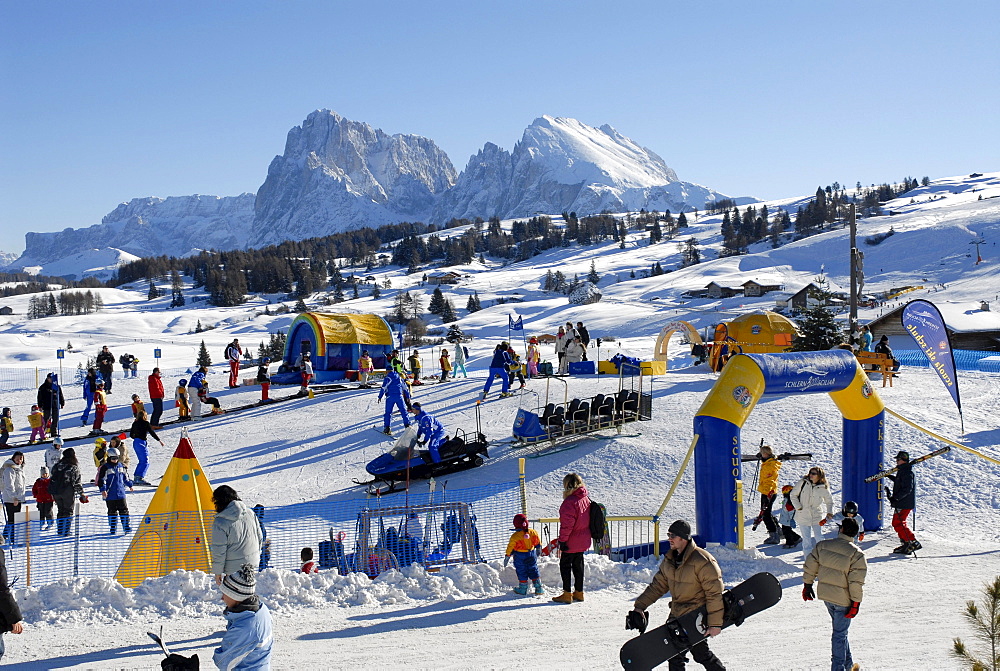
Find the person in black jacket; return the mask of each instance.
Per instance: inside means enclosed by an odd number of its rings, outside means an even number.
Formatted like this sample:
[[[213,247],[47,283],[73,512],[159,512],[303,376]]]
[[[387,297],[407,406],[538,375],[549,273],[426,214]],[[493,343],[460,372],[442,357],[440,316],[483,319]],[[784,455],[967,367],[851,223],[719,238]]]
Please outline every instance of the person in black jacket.
[[[144,477],[148,469],[148,451],[147,438],[150,434],[163,447],[164,443],[158,436],[148,420],[147,413],[143,409],[138,411],[130,430],[129,435],[133,440],[133,448],[139,461],[134,472],[134,483],[142,485],[151,485]]]
[[[96,359],[96,363],[99,372],[105,384],[105,392],[110,395],[112,388],[112,376],[115,359],[113,355],[109,350],[108,346],[103,346],[102,350],[98,355]]]
[[[894,355],[892,350],[888,343],[888,337],[884,334],[874,348],[874,352],[886,355],[892,360],[892,371],[898,371],[900,366],[900,362],[894,358]]]
[[[887,476],[895,485],[889,500],[894,509],[892,520],[892,526],[903,543],[893,550],[893,554],[911,554],[922,547],[911,530],[907,526],[907,518],[915,506],[915,479],[907,451],[899,451],[896,456],[897,469],[895,473]]]
[[[582,321],[578,321],[577,324],[576,331],[584,346],[583,360],[588,360],[587,355],[587,351],[591,340],[588,329],[585,328]]]
[[[51,436],[58,434],[59,411],[65,406],[65,400],[58,382],[58,376],[54,373],[49,373],[37,391],[37,403],[43,414],[43,426],[48,427]]]
[[[65,448],[60,459],[53,467],[49,487],[49,492],[52,496],[57,506],[57,536],[70,536],[72,519],[74,511],[74,499],[78,498],[81,503],[87,503],[89,498],[84,495],[78,461],[76,457],[74,448]]]
[[[2,635],[7,632],[15,634],[21,634],[23,630],[22,617],[19,607],[10,589],[5,563],[4,553],[0,552],[0,660],[6,651]]]

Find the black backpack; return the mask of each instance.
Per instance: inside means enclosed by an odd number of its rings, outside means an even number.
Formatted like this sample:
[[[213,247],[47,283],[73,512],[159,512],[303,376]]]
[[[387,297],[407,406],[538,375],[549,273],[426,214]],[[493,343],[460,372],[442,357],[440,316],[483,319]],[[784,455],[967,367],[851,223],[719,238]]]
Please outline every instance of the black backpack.
[[[589,526],[592,539],[597,540],[603,539],[607,531],[606,509],[604,505],[591,500],[589,511]]]

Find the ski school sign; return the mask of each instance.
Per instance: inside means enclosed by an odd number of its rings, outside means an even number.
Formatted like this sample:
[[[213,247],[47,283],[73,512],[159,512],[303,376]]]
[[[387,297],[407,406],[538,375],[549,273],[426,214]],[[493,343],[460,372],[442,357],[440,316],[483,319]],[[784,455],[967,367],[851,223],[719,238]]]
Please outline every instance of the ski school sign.
[[[941,313],[933,303],[925,300],[912,300],[904,307],[901,314],[902,325],[927,357],[931,365],[951,395],[961,416],[961,405],[953,353],[949,335]]]

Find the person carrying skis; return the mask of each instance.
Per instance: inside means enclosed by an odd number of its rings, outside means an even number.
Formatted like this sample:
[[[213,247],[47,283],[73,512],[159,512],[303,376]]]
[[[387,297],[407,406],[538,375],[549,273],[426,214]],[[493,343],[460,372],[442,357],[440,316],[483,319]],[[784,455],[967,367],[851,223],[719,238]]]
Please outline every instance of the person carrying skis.
[[[135,483],[142,485],[152,485],[144,477],[148,469],[148,459],[147,438],[150,434],[163,447],[164,443],[153,430],[147,418],[145,410],[140,410],[135,419],[130,429],[129,435],[133,440],[133,448],[137,455],[138,463],[135,472]]]
[[[35,482],[32,487],[32,494],[35,498],[38,511],[39,523],[39,531],[45,530],[51,527],[54,522],[53,512],[52,512],[54,500],[49,492],[49,486],[50,480],[49,469],[43,465],[40,469],[40,476]]]
[[[393,369],[388,371],[382,383],[377,401],[382,402],[383,395],[386,399],[383,433],[391,435],[390,427],[393,409],[398,409],[403,421],[404,428],[409,427],[410,419],[407,413],[410,408],[410,395],[408,387],[400,373]]]
[[[120,463],[120,457],[118,449],[112,447],[107,449],[107,461],[98,485],[102,496],[106,502],[111,536],[116,533],[118,518],[120,517],[124,534],[130,533],[130,519],[126,501],[125,488],[133,492],[133,483],[124,464]]]
[[[502,386],[500,398],[511,396],[509,389],[509,371],[513,361],[508,350],[508,343],[502,342],[495,348],[492,360],[489,367],[488,377],[481,395],[481,400],[485,400],[495,378],[500,377]]]
[[[715,558],[692,541],[690,524],[679,518],[668,527],[668,541],[670,549],[663,559],[651,583],[635,601],[633,609],[627,617],[627,628],[635,628],[644,631],[648,621],[647,608],[668,592],[673,596],[670,605],[670,618],[676,618],[705,606],[706,612],[707,637],[714,637],[721,633],[724,618],[723,585],[721,570]],[[725,666],[708,648],[708,639],[704,639],[689,649],[694,661],[711,671],[725,671]],[[670,659],[668,667],[671,671],[682,671],[686,668],[687,656],[683,653]]]
[[[899,451],[896,456],[896,473],[885,476],[894,482],[894,488],[888,499],[894,510],[892,521],[892,526],[901,541],[901,545],[894,549],[891,553],[908,555],[923,547],[907,525],[907,519],[915,506],[915,478],[907,451]]]
[[[763,544],[779,544],[781,540],[781,534],[775,521],[772,510],[777,494],[779,472],[782,464],[774,455],[772,449],[769,445],[761,445],[758,457],[761,461],[759,473],[759,482],[757,490],[761,495],[760,512],[760,517],[764,523],[769,535]]]
[[[419,402],[413,402],[409,410],[415,414],[415,420],[418,424],[417,441],[422,441],[428,452],[433,463],[441,462],[440,448],[446,441],[445,429],[439,420],[423,410]]]
[[[102,350],[98,355],[96,359],[96,364],[102,380],[104,380],[106,392],[110,394],[112,390],[112,376],[115,359],[113,355],[109,350],[108,346],[104,345]]]
[[[25,459],[22,451],[15,451],[10,458],[6,460],[0,468],[0,493],[2,497],[6,519],[6,524],[4,530],[4,536],[7,542],[12,546],[16,544],[15,531],[16,514],[20,512],[26,487],[23,469]]]
[[[269,357],[263,357],[258,368],[256,378],[256,382],[261,385],[261,398],[260,403],[266,403],[270,402],[269,395],[269,390],[271,381],[268,370],[270,359]]]
[[[544,595],[544,589],[541,583],[537,565],[537,559],[541,552],[541,543],[538,533],[529,527],[527,516],[523,514],[516,514],[513,519],[514,532],[511,536],[507,545],[503,564],[506,568],[513,555],[515,570],[520,584],[513,591],[521,595],[527,594],[529,581],[532,585],[535,595]]]
[[[228,362],[230,371],[229,376],[229,388],[234,389],[239,387],[238,378],[240,367],[240,358],[243,352],[238,339],[234,339],[227,347],[225,351],[225,355]]]
[[[89,368],[83,382],[83,399],[85,400],[86,406],[81,418],[81,425],[86,426],[89,420],[89,416],[94,402],[94,394],[96,390],[97,382],[97,374],[94,368]]]
[[[822,527],[828,521],[833,519],[833,502],[823,469],[819,467],[812,467],[806,476],[793,488],[790,499],[796,510],[796,517],[802,529],[803,543],[803,555],[807,556],[817,542],[823,540]],[[824,505],[826,509],[825,517],[823,511]]]
[[[859,528],[855,519],[847,518],[841,523],[838,536],[832,539],[819,542],[806,559],[803,570],[803,601],[813,601],[817,595],[812,583],[819,580],[818,597],[825,602],[832,620],[831,669],[835,671],[850,671],[859,667],[854,665],[848,637],[848,630],[853,619],[858,613],[863,596],[863,586],[866,578],[867,566],[865,554],[853,543]]]
[[[157,366],[147,378],[147,386],[153,410],[150,420],[151,426],[156,429],[162,428],[160,423],[163,411],[163,400],[165,395],[160,370]]]
[[[220,646],[214,651],[213,660],[219,669],[231,670],[242,669],[269,669],[273,640],[272,618],[268,609],[255,594],[256,579],[253,567],[250,563],[243,565],[236,571],[226,575],[219,583],[222,599],[226,606],[223,615],[227,622]]]

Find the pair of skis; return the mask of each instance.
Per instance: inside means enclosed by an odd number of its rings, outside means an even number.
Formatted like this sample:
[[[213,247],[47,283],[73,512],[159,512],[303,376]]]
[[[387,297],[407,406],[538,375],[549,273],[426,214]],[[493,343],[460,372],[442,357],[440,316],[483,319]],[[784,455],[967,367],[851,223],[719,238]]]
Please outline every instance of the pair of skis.
[[[943,455],[951,450],[951,446],[946,446],[927,454],[908,461],[909,466],[916,465],[933,457]],[[865,483],[871,483],[897,472],[900,466],[885,470],[865,478]]]
[[[172,671],[181,671],[198,670],[200,666],[198,655],[194,654],[190,657],[186,657],[170,652],[163,638],[163,628],[161,625],[159,635],[152,632],[147,632],[148,636],[159,645],[166,658],[161,664],[161,668]]]

